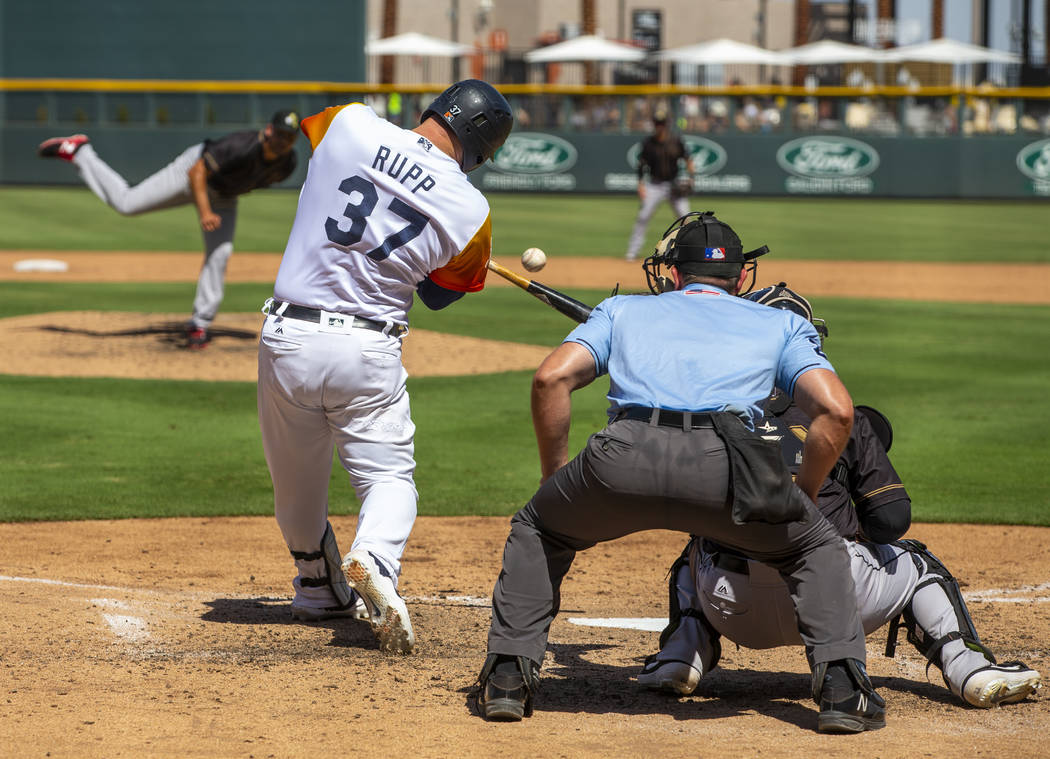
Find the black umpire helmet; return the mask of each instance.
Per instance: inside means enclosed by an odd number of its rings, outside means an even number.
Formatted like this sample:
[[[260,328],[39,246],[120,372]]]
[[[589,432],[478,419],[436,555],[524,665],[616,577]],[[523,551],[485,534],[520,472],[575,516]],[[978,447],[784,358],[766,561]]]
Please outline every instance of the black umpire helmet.
[[[828,330],[824,320],[814,317],[812,307],[807,299],[787,287],[785,282],[781,282],[776,285],[764,287],[745,296],[749,300],[775,308],[792,311],[810,322],[816,329],[822,340],[828,336]]]
[[[643,262],[649,288],[655,295],[673,288],[673,281],[661,274],[661,266],[675,266],[684,275],[735,278],[746,267],[751,276],[751,284],[740,295],[749,292],[754,283],[757,257],[769,252],[767,245],[745,253],[739,237],[729,225],[716,218],[712,211],[689,213],[676,220],[665,232],[654,253]]]
[[[513,114],[508,101],[491,84],[475,79],[468,79],[453,84],[434,100],[422,114],[420,123],[433,116],[441,120],[456,136],[462,147],[462,159],[460,165],[464,172],[469,172],[494,155],[509,135],[513,126]]]

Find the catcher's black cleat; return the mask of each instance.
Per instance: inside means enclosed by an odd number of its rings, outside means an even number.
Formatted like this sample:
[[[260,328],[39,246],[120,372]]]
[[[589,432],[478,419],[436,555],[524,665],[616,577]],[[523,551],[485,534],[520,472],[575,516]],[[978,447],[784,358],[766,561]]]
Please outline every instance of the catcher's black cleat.
[[[875,691],[868,678],[862,663],[851,659],[827,663],[821,663],[813,670],[813,696],[820,706],[818,718],[818,733],[856,733],[885,727],[885,702]]]
[[[536,665],[526,657],[490,654],[479,678],[477,697],[480,710],[486,719],[494,721],[520,721],[523,717],[532,715],[532,693],[538,681]]]

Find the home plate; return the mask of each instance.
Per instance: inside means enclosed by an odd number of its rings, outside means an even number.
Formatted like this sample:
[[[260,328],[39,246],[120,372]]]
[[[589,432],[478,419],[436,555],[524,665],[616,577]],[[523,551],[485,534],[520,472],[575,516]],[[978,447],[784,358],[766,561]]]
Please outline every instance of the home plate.
[[[668,623],[668,618],[577,618],[568,618],[569,623],[583,626],[625,629],[633,629],[649,631],[662,631]]]
[[[31,272],[35,271],[46,272],[64,272],[68,270],[68,264],[64,261],[52,259],[24,259],[14,263],[13,267],[15,271],[22,272]]]

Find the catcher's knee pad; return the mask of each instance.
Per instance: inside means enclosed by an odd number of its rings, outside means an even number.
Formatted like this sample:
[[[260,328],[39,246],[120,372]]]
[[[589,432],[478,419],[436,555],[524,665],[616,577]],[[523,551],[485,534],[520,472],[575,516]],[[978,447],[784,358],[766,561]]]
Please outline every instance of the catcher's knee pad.
[[[897,631],[903,627],[906,632],[907,639],[928,661],[927,670],[931,664],[941,668],[940,650],[951,641],[960,640],[969,648],[982,653],[990,662],[995,663],[995,657],[980,641],[956,579],[938,558],[929,551],[924,544],[916,540],[906,539],[897,541],[890,544],[906,550],[918,569],[921,580],[901,613],[890,624],[885,655],[891,657],[895,654]],[[913,606],[917,592],[928,586],[937,584],[941,588],[956,617],[957,629],[939,637],[930,631],[924,629],[917,620]]]
[[[325,569],[325,576],[317,578],[305,577],[300,576],[299,581],[303,587],[329,587],[334,595],[339,606],[344,607],[349,606],[354,600],[353,592],[348,583],[342,570],[342,558],[333,532],[330,523],[326,523],[326,527],[319,550],[314,552],[289,551],[294,559],[302,561],[315,561],[323,558]]]

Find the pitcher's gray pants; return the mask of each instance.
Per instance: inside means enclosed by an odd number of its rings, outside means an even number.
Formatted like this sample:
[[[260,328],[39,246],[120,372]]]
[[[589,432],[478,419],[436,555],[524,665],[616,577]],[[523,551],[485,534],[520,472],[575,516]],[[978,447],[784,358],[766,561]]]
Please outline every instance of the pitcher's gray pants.
[[[689,204],[686,196],[676,198],[672,196],[672,182],[666,182],[650,183],[646,184],[646,196],[640,207],[630,238],[626,255],[627,260],[634,260],[637,256],[644,240],[649,222],[657,207],[665,201],[670,204],[677,218],[689,213]]]
[[[88,142],[79,149],[73,159],[85,184],[105,203],[122,215],[129,216],[193,203],[187,172],[201,156],[202,143],[189,147],[166,166],[133,187],[117,172],[101,159]],[[236,221],[237,199],[224,197],[210,192],[209,197],[213,210],[222,220],[219,228],[211,232],[203,232],[205,258],[199,277],[193,308],[192,322],[196,327],[207,328],[215,318],[224,296],[224,282],[227,263],[232,252]]]
[[[488,639],[488,653],[524,656],[542,663],[550,626],[560,607],[560,585],[578,551],[640,530],[663,529],[706,535],[743,551],[777,569],[788,585],[797,613],[800,635],[805,643],[810,665],[847,658],[866,662],[864,634],[857,611],[849,557],[838,534],[811,503],[805,521],[775,525],[763,523],[734,524],[725,503],[728,477],[728,460],[724,444],[712,429],[684,430],[621,419],[591,437],[583,451],[539,488],[533,499],[513,517],[503,557],[503,566],[494,589],[492,621]]]

